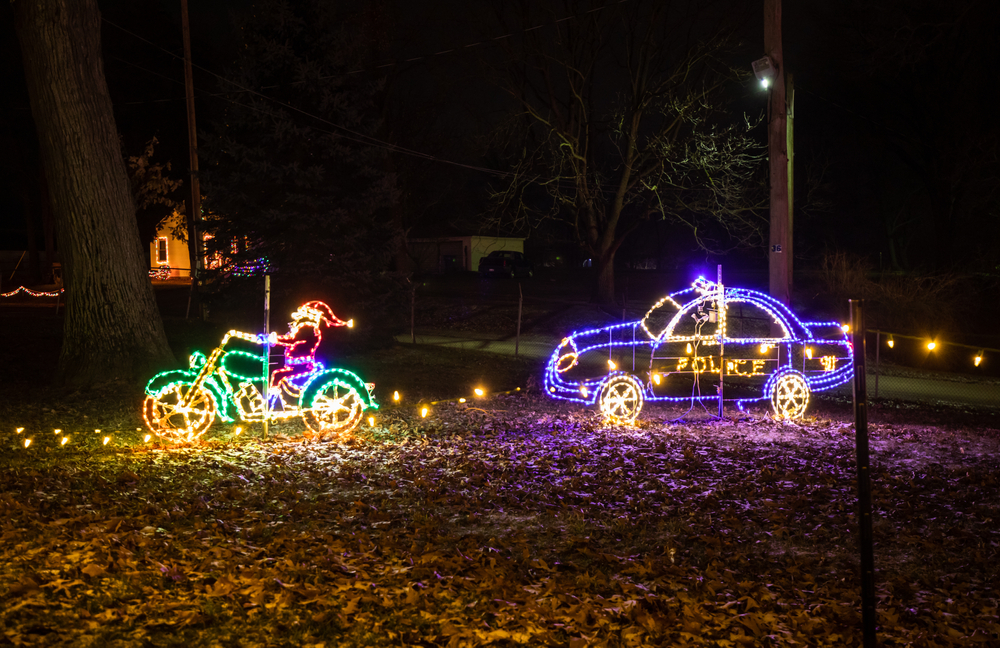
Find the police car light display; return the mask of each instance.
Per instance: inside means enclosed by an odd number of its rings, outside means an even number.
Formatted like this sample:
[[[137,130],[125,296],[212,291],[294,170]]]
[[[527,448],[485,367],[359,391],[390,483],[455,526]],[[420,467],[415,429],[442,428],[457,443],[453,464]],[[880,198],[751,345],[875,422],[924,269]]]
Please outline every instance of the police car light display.
[[[845,331],[838,322],[804,322],[782,303],[759,291],[730,287],[698,277],[690,288],[668,295],[653,305],[641,320],[576,332],[563,339],[551,356],[544,373],[545,392],[551,397],[598,406],[607,421],[623,425],[633,423],[646,402],[716,402],[721,398],[741,408],[752,402],[769,401],[777,419],[798,419],[805,413],[811,393],[827,390],[853,379],[852,348]]]

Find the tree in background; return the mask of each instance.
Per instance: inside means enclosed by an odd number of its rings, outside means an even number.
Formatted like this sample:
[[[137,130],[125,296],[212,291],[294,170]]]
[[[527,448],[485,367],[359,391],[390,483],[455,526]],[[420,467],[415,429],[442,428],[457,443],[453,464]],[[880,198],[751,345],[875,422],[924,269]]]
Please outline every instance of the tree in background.
[[[722,92],[734,77],[722,60],[731,44],[728,34],[719,32],[713,19],[697,3],[659,1],[604,4],[596,0],[537,3],[525,0],[500,5],[498,17],[515,36],[505,40],[508,58],[498,65],[497,76],[516,104],[506,128],[499,133],[495,147],[511,169],[510,180],[495,190],[490,228],[527,231],[546,218],[566,220],[596,268],[595,302],[614,302],[614,264],[616,251],[641,222],[655,218],[670,218],[687,225],[701,248],[714,252],[761,243],[766,222],[757,210],[766,204],[763,190],[763,148],[751,138],[749,122],[733,123]]]
[[[95,1],[64,2],[57,0],[18,1],[13,3],[15,26],[23,58],[32,111],[40,143],[41,159],[48,185],[66,281],[67,296],[63,343],[56,380],[69,387],[86,387],[95,383],[120,379],[135,381],[148,377],[153,370],[173,362],[148,276],[114,118],[102,65],[100,41],[100,15]]]
[[[990,80],[1000,64],[1000,44],[993,34],[1000,19],[1000,3],[965,0],[943,3],[932,0],[884,0],[876,4],[855,0],[844,3],[787,3],[790,12],[800,12],[795,24],[810,26],[796,72],[800,116],[796,140],[805,156],[820,148],[830,155],[826,179],[834,190],[827,193],[835,209],[795,227],[797,235],[810,230],[813,241],[825,239],[829,248],[848,249],[871,258],[873,269],[911,273],[954,272],[996,273],[1000,263],[1000,133],[994,107],[1000,102],[1000,88]]]
[[[184,202],[177,194],[184,181],[172,179],[168,174],[171,169],[171,163],[153,162],[155,146],[159,143],[155,136],[144,145],[143,152],[135,156],[127,156],[130,187],[142,241],[151,241],[155,236],[159,223],[176,211],[184,214]],[[178,221],[172,228],[171,235],[182,241],[186,241],[187,237],[186,221]]]
[[[895,268],[935,270],[962,268],[980,272],[1000,270],[1000,133],[994,112],[1000,95],[995,83],[983,81],[994,77],[1000,60],[1000,48],[994,36],[1000,15],[998,3],[962,0],[946,3],[893,0],[879,4],[876,10],[864,3],[854,3],[855,15],[867,16],[858,26],[863,45],[854,51],[868,85],[863,104],[870,106],[879,101],[890,108],[877,116],[887,128],[867,129],[897,161],[886,166],[900,170],[895,184],[905,190],[883,198],[882,208],[891,259]]]
[[[357,307],[375,313],[395,282],[386,272],[399,244],[400,233],[389,212],[396,197],[395,176],[386,170],[384,148],[372,138],[380,123],[376,106],[381,84],[365,75],[350,74],[368,54],[364,31],[337,14],[335,4],[313,0],[293,4],[267,0],[237,19],[242,41],[235,64],[222,86],[231,102],[223,119],[205,139],[201,152],[207,215],[205,225],[218,251],[232,260],[231,268],[248,267],[263,261],[279,276],[318,279]]]

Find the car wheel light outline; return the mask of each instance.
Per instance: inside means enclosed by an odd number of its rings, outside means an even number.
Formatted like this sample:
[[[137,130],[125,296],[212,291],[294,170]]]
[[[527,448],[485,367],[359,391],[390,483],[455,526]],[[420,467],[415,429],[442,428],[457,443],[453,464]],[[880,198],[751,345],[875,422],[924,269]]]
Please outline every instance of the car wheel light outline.
[[[771,390],[771,402],[776,420],[794,420],[801,419],[808,406],[810,395],[810,390],[806,380],[799,372],[789,371],[778,375],[774,381]]]
[[[643,388],[635,378],[628,374],[614,374],[601,388],[598,400],[602,414],[607,421],[624,425],[632,425],[643,408],[644,403]]]

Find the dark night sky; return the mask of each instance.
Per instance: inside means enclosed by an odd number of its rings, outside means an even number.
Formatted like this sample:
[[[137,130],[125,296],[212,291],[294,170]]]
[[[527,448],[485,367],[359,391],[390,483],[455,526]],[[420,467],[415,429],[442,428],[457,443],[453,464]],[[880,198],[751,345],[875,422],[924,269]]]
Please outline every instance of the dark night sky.
[[[785,3],[784,42],[786,65],[796,79],[796,253],[814,260],[824,249],[845,247],[889,263],[893,227],[897,254],[905,248],[909,267],[948,267],[975,239],[996,234],[996,182],[997,126],[991,118],[998,99],[994,76],[999,57],[995,38],[998,10],[993,3],[964,0],[946,8],[943,3],[890,0],[872,9],[867,3],[846,0],[829,3]],[[410,147],[463,163],[485,165],[473,137],[494,120],[503,104],[499,91],[483,78],[477,55],[496,56],[487,45],[437,57],[432,54],[490,37],[487,2],[432,1],[417,3],[390,0],[383,2],[388,28],[387,61],[433,55],[391,68],[390,80],[397,95],[423,105],[435,123],[414,128]],[[105,70],[126,152],[135,154],[152,135],[160,138],[157,159],[172,161],[175,176],[183,176],[187,167],[183,75],[181,42],[178,2],[106,0],[100,3],[104,19]],[[0,10],[3,92],[3,180],[0,184],[0,248],[21,247],[24,227],[18,191],[25,167],[33,164],[33,134],[8,5]],[[237,0],[191,1],[194,62],[221,74],[229,60],[234,41],[228,22],[229,12],[251,4]],[[474,211],[487,178],[440,163],[432,169],[441,178],[444,211]],[[763,54],[761,2],[729,2],[743,24],[745,67]],[[199,126],[205,130],[222,108],[211,75],[196,71]],[[767,101],[750,78],[734,97],[734,106],[753,115],[762,112]],[[997,247],[976,251],[990,264]],[[114,23],[159,46],[147,43],[107,23]],[[344,3],[346,13],[364,3]]]

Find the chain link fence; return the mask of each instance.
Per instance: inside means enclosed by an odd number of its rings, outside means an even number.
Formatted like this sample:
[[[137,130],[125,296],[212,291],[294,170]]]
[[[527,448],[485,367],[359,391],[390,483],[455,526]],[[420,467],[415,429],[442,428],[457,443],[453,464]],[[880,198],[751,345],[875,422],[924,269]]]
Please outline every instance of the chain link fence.
[[[869,398],[884,402],[913,402],[943,406],[1000,408],[1000,349],[877,330],[867,330],[866,335],[867,388]]]

